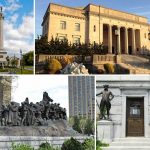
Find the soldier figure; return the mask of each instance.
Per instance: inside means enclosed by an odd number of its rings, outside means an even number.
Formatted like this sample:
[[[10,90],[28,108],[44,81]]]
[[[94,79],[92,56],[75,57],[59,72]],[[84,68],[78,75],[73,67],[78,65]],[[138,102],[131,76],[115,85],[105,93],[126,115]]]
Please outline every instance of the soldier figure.
[[[23,116],[21,124],[24,125],[29,125],[29,121],[28,123],[29,119],[29,115],[28,117],[29,113],[29,100],[27,97],[23,103],[22,102],[23,112]]]
[[[104,86],[104,90],[98,94],[95,95],[97,96],[102,95],[102,100],[101,98],[100,107],[98,104],[100,111],[100,115],[101,115],[100,119],[106,119],[105,112],[105,108],[107,112],[107,119],[110,120],[109,115],[111,114],[109,114],[111,107],[111,103],[110,102],[114,97],[114,96],[111,91],[108,90],[109,86],[110,85],[104,85],[103,88]]]

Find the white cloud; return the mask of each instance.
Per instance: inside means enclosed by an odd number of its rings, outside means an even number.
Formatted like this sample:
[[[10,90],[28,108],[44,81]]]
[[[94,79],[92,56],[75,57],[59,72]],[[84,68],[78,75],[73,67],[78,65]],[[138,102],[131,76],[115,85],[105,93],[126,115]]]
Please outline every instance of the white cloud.
[[[15,23],[17,20],[19,16],[18,14],[13,14],[15,15],[12,15],[10,19],[11,21],[11,22]]]
[[[31,50],[34,50],[34,15],[33,11],[29,12],[24,12],[24,14],[22,17],[19,11],[19,9],[23,7],[23,6],[20,1],[21,0],[6,0],[4,8],[4,14],[5,18],[4,23],[4,47],[5,49],[8,53],[13,55],[18,53],[19,56],[19,52],[21,48],[23,52],[23,53],[27,52]]]
[[[26,52],[30,50],[34,50],[34,19],[33,15],[30,15],[31,13],[29,15],[25,16],[22,17],[22,23],[17,27],[16,27],[14,22],[11,21],[17,19],[18,15],[17,14],[12,17],[14,18],[10,20],[6,20],[4,24],[4,31],[8,31],[9,32],[4,32],[5,34],[4,38],[5,36],[4,46],[6,50],[10,51],[19,52],[20,48],[21,49]]]
[[[14,13],[13,12],[18,10],[18,9],[23,7],[19,2],[18,0],[6,0],[6,6],[4,6],[4,11],[10,11],[10,13]]]

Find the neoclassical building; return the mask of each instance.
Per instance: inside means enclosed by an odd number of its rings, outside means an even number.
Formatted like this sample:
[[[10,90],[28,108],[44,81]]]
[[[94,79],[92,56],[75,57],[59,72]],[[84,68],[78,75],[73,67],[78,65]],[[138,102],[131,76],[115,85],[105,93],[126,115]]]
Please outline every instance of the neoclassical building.
[[[67,38],[69,42],[74,43],[93,43],[103,44],[108,47],[108,52],[111,54],[115,53],[122,54],[133,54],[140,53],[141,50],[150,50],[150,24],[148,23],[148,19],[143,16],[140,16],[133,14],[116,10],[93,4],[89,4],[85,7],[71,8],[73,7],[64,6],[56,4],[50,3],[43,18],[42,26],[43,28],[43,35],[47,35],[49,41],[52,37],[56,38],[56,36],[60,40]]]
[[[109,90],[113,93],[114,97],[114,98],[111,102],[110,116],[111,120],[107,121],[108,120],[100,120],[99,117],[100,112],[98,106],[96,107],[97,117],[97,138],[108,143],[115,142],[119,145],[114,145],[116,146],[122,146],[120,143],[124,142],[125,139],[126,144],[130,143],[129,144],[124,146],[135,146],[134,148],[135,150],[140,149],[138,144],[139,142],[143,142],[144,143],[146,138],[149,138],[148,142],[149,144],[150,136],[150,75],[146,75],[142,76],[138,75],[122,75],[106,76],[101,75],[103,76],[96,76],[96,93],[99,93],[104,90],[103,85],[109,85]],[[100,95],[96,97],[98,105],[99,104],[100,104],[102,97],[102,95]],[[134,145],[131,145],[131,141],[132,142],[130,137],[134,137]],[[143,141],[137,141],[139,140],[135,139],[140,137],[144,140]],[[143,144],[143,146],[149,146],[147,149],[150,149],[150,145]],[[116,150],[119,147],[116,147],[117,148],[113,150]],[[135,148],[137,145],[137,148],[138,149]],[[107,150],[111,150],[113,149],[109,149]],[[121,147],[120,150],[122,150]]]

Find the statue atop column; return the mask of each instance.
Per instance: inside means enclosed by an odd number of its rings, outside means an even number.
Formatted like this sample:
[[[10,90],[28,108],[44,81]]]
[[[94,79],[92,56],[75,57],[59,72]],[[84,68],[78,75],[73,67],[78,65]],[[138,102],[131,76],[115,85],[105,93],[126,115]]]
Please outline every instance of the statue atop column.
[[[110,117],[111,102],[111,101],[114,97],[113,93],[110,91],[109,91],[108,87],[109,89],[109,85],[104,85],[103,88],[104,86],[104,90],[101,92],[95,95],[97,96],[102,95],[102,98],[99,106],[98,102],[97,104],[99,108],[100,114],[100,120],[103,119],[107,120],[111,120]],[[105,113],[107,110],[107,116],[106,118]]]
[[[2,6],[0,6],[0,13],[2,13]]]

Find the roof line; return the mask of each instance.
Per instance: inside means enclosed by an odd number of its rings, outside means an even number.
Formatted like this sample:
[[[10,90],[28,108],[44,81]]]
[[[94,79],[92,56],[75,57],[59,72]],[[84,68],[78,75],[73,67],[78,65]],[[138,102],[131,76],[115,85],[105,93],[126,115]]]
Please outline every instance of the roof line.
[[[144,18],[149,19],[147,17],[140,15],[139,15],[132,13],[126,12],[124,11],[111,8],[101,5],[97,5],[92,3],[89,3],[85,8],[89,6],[89,5],[93,5],[98,7],[98,6],[108,9],[114,10],[120,12],[121,12],[132,15]]]

